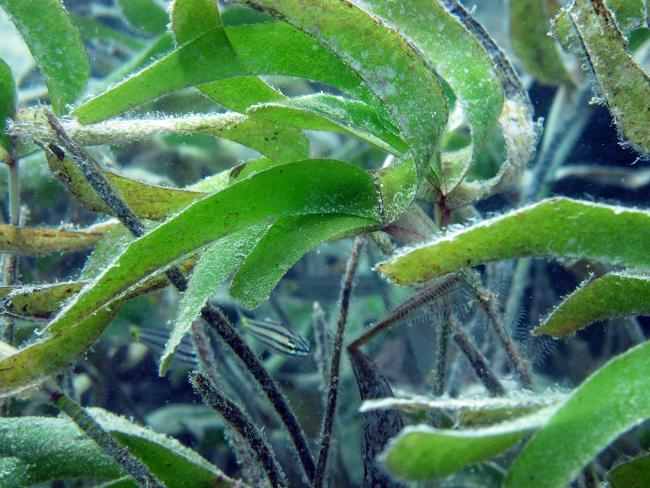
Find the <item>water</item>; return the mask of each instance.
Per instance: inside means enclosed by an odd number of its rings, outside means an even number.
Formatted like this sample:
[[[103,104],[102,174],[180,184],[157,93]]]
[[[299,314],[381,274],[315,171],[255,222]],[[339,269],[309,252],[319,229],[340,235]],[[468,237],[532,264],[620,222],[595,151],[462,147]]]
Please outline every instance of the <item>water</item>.
[[[447,101],[452,120],[436,148],[446,151],[445,164],[461,161],[462,171],[452,167],[446,195],[436,194],[438,160],[415,162],[426,181],[381,166],[407,151],[403,128],[428,108],[411,100],[390,105],[401,94],[391,56],[373,72],[391,82],[375,93],[389,99],[385,108],[361,81],[374,41],[354,56],[353,21],[330,47],[342,56],[342,62],[299,31],[280,24],[281,39],[265,14],[221,4],[227,36],[214,39],[215,52],[189,50],[137,86],[125,85],[86,103],[119,80],[166,56],[174,47],[166,26],[171,5],[156,1],[68,0],[63,2],[81,36],[90,67],[89,81],[59,120],[72,141],[50,130],[43,112],[55,94],[51,79],[67,75],[37,65],[16,28],[0,7],[0,57],[10,66],[17,88],[17,114],[10,114],[14,145],[0,151],[18,170],[0,164],[6,184],[0,186],[3,250],[20,252],[3,255],[4,287],[0,288],[4,338],[0,354],[0,391],[22,393],[4,404],[3,415],[25,420],[0,419],[0,487],[45,486],[98,486],[123,476],[100,435],[96,444],[66,422],[47,419],[57,415],[56,391],[90,409],[90,414],[167,486],[210,486],[218,470],[253,486],[306,486],[305,468],[324,451],[320,432],[332,380],[339,380],[325,484],[331,486],[404,486],[371,461],[404,426],[421,425],[411,431],[495,425],[555,405],[607,361],[646,339],[650,325],[645,317],[621,317],[600,321],[561,341],[530,334],[581,282],[619,268],[578,257],[493,260],[488,249],[473,273],[463,272],[423,302],[419,286],[401,287],[383,279],[376,266],[397,255],[408,253],[454,231],[552,196],[648,209],[649,166],[643,155],[623,143],[606,105],[589,103],[594,94],[580,69],[583,59],[563,58],[577,87],[543,83],[525,62],[507,26],[507,6],[500,0],[463,3],[504,50],[522,78],[494,96],[501,104],[476,127],[463,116],[469,105],[457,79],[442,87],[457,93]],[[74,149],[85,147],[106,180],[149,232],[166,219],[187,219],[157,241],[146,234],[137,244],[117,221],[103,226],[81,250],[60,252],[64,236],[55,230],[82,231],[115,215],[73,163]],[[613,442],[587,469],[573,472],[576,486],[595,486],[615,464],[648,450],[647,424]],[[488,457],[471,467],[435,477],[430,486],[499,486],[514,456]],[[201,2],[177,1],[177,36],[188,42],[214,34],[208,10],[193,18]],[[258,309],[244,312],[253,325],[268,327],[261,342],[238,325],[243,310],[228,282],[247,258],[261,264],[246,269],[248,303],[262,301]],[[80,288],[97,299],[88,303],[86,322],[68,324],[60,338],[39,334],[55,316],[63,324]],[[294,161],[312,158],[338,159],[375,173],[375,179],[349,169],[322,178]],[[531,153],[525,173],[513,172],[509,185],[478,186],[498,174],[504,160]],[[230,235],[245,222],[270,230],[204,253],[211,261],[199,262],[207,243]],[[159,377],[161,352],[177,322],[187,332],[168,370]],[[417,183],[420,209],[395,222],[383,222],[386,195],[399,195],[391,205],[404,212]],[[27,254],[11,223],[53,230],[43,241],[29,240],[39,251]],[[163,452],[180,452],[186,462],[160,463],[134,447],[146,437]],[[353,293],[341,303],[354,235],[366,235],[355,273],[348,273]],[[648,33],[638,28],[630,42],[640,67],[648,69]],[[534,225],[493,245],[505,246],[542,230]],[[489,82],[470,79],[478,61],[454,74],[484,89]],[[534,149],[528,142],[540,117],[545,126]],[[498,119],[504,96],[516,120]],[[363,399],[400,409],[360,409]],[[476,131],[487,138],[480,149],[468,150]],[[64,43],[52,47],[52,59],[69,56]],[[140,425],[177,439],[170,446]],[[267,298],[268,279],[287,269]],[[321,197],[308,188],[337,191],[337,198]],[[396,107],[417,106],[416,114],[395,114]],[[114,274],[101,274],[122,252],[125,260],[113,266]],[[195,368],[212,380],[215,390],[199,376],[187,377]],[[322,242],[302,256],[302,241]],[[131,285],[114,287],[110,280],[127,276]],[[163,265],[152,275],[146,272],[148,260]],[[301,437],[312,452],[296,455]],[[340,370],[329,373],[336,354],[341,354]],[[377,7],[389,26],[393,11]],[[102,119],[102,125],[82,125],[85,119]],[[523,92],[529,96],[533,113],[529,118]],[[232,77],[260,72],[263,79]],[[270,102],[241,116],[249,105]],[[368,331],[377,324],[386,329],[375,335]],[[366,101],[345,105],[345,96]],[[480,245],[468,245],[464,252],[476,253]],[[410,28],[423,28],[412,14]],[[182,278],[194,280],[185,292]],[[120,311],[109,317],[105,305]],[[31,49],[44,49],[42,38]],[[344,334],[337,345],[337,325]]]

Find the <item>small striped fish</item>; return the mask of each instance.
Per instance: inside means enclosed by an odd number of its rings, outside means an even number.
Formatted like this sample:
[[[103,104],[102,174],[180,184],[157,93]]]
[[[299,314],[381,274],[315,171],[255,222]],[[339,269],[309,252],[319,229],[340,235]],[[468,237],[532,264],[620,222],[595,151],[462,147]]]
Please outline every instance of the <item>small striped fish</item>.
[[[240,324],[242,329],[256,339],[276,352],[289,356],[300,357],[308,356],[311,352],[310,344],[304,338],[288,327],[274,321],[268,320],[261,321],[245,317],[240,312]],[[169,338],[169,330],[163,328],[133,327],[130,332],[136,342],[141,342],[158,353],[162,353]],[[174,356],[174,362],[180,367],[195,367],[198,363],[192,342],[187,334],[177,349]]]
[[[134,342],[139,342],[143,344],[156,354],[160,355],[164,350],[169,337],[169,331],[167,328],[145,327],[132,326],[130,330]],[[175,352],[172,364],[177,367],[184,368],[194,368],[198,367],[198,360],[195,353],[193,343],[187,334],[182,340]]]
[[[288,356],[293,356],[304,357],[309,355],[311,351],[310,345],[304,338],[288,327],[280,323],[268,319],[263,321],[248,318],[240,314],[240,320],[243,330],[252,335],[256,339],[275,351]]]

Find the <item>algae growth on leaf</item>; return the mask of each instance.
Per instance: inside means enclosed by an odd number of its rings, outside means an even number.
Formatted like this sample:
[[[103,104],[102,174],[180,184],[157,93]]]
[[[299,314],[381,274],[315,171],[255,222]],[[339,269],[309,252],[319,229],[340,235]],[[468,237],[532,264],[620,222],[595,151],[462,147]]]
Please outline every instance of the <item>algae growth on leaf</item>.
[[[650,327],[648,157],[650,38],[647,0],[487,0],[477,3],[455,0],[0,0],[0,271],[0,487],[380,487],[399,488],[415,482],[435,486],[625,486],[647,478],[647,371]]]

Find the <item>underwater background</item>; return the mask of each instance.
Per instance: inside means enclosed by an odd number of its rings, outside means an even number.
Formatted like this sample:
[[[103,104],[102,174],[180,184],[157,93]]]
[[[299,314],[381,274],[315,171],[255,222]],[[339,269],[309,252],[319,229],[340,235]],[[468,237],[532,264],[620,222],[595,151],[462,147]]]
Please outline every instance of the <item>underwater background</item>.
[[[258,487],[269,482],[243,446],[241,437],[199,398],[187,375],[196,368],[212,368],[222,393],[243,407],[264,434],[290,486],[305,486],[305,479],[283,427],[261,391],[232,352],[211,329],[194,326],[178,347],[165,375],[160,375],[160,358],[177,317],[181,294],[168,285],[127,300],[91,349],[53,380],[60,390],[84,407],[99,407],[174,438],[232,477]],[[231,297],[226,283],[215,289],[208,302],[222,310],[279,385],[316,454],[328,392],[330,363],[343,282],[355,238],[348,237],[319,244],[290,267],[266,300],[250,311]],[[511,210],[523,194],[524,202],[555,196],[644,209],[649,208],[650,167],[646,159],[622,142],[607,105],[590,103],[594,95],[589,86],[577,94],[579,102],[561,104],[558,84],[542,83],[526,72],[513,52],[507,2],[502,0],[462,1],[514,63],[534,109],[533,120],[550,118],[552,109],[566,112],[571,125],[550,140],[560,157],[554,161],[554,173],[543,182],[533,180],[541,175],[529,170],[517,185],[518,198],[504,191],[475,203],[471,212],[453,211],[448,224],[450,229]],[[563,340],[530,334],[559,302],[584,282],[607,272],[612,267],[577,257],[559,260],[531,257],[517,285],[513,283],[519,262],[511,259],[475,266],[483,290],[489,293],[503,315],[508,337],[530,366],[537,390],[559,395],[569,392],[612,358],[645,341],[650,331],[650,322],[645,317],[619,317],[601,321]],[[484,356],[505,392],[519,390],[517,375],[471,288],[451,283],[395,320],[396,325],[364,346],[364,353],[387,381],[395,396],[461,398],[483,397],[486,390],[460,349],[451,340],[446,359],[444,392],[438,392],[440,326],[452,313],[475,348]],[[148,184],[181,189],[261,156],[256,150],[227,139],[199,133],[161,133],[137,140],[88,146],[89,153],[106,169]],[[164,56],[173,46],[152,49],[167,28],[169,4],[159,1],[160,11],[131,19],[120,1],[63,1],[82,38],[91,65],[86,101],[137,68]],[[34,341],[59,310],[30,313],[16,306],[16,290],[93,279],[107,261],[102,252],[117,257],[131,239],[123,230],[98,247],[38,256],[20,255],[13,277],[5,256],[5,296],[14,292],[13,300],[2,300],[3,319],[15,328],[14,346],[22,348]],[[20,226],[81,229],[106,221],[105,212],[90,211],[67,191],[52,170],[44,151],[36,150],[20,157]],[[384,279],[374,268],[404,243],[397,231],[364,241],[353,283],[343,344],[348,344],[420,291],[417,287],[399,287]],[[338,403],[329,457],[328,486],[364,486],[364,425],[357,379],[344,349],[339,378]],[[18,110],[42,107],[49,100],[44,78],[14,24],[0,8],[0,56],[11,67],[17,87]],[[310,157],[343,160],[369,170],[381,168],[387,152],[352,135],[323,130],[305,130]],[[650,439],[647,423],[618,438],[575,478],[572,486],[597,486],[614,465],[648,451]],[[125,115],[133,119],[228,111],[190,86],[147,102]],[[501,486],[503,473],[515,454],[506,452],[491,460],[434,480],[409,483],[421,486]],[[57,416],[59,411],[42,392],[5,400],[4,417]],[[288,98],[317,93],[341,95],[342,91],[326,84],[295,77],[273,75],[261,78]],[[79,487],[120,485],[83,476],[25,485],[1,474],[6,466],[0,462],[0,487],[25,486]],[[457,419],[442,410],[405,412],[406,423],[423,423],[451,429]],[[9,170],[2,164],[4,182],[0,189],[0,217],[10,223]],[[499,159],[502,149],[486,150],[482,156],[485,168]],[[438,209],[432,201],[421,201],[420,210],[435,221]],[[207,348],[212,365],[198,357],[197,348]],[[0,440],[0,456],[11,458],[6,440]],[[638,63],[648,71],[648,47]],[[262,13],[241,16],[242,24]],[[540,142],[536,155],[545,154]],[[432,228],[427,241],[439,231]],[[239,8],[225,3],[221,9]]]

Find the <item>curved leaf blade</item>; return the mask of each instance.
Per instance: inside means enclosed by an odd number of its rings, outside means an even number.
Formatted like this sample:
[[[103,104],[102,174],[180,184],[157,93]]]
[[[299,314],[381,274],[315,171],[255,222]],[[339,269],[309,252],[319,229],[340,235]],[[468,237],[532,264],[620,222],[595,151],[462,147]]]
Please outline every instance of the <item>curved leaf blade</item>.
[[[631,267],[650,268],[650,260],[644,249],[644,244],[650,235],[650,212],[563,198],[552,198],[448,234],[434,241],[379,264],[377,268],[382,274],[401,285],[413,285],[464,268],[498,260],[526,257],[578,257]]]
[[[220,80],[196,86],[202,93],[227,109],[243,112],[251,105],[264,102],[284,99],[285,97],[262,80],[255,77],[238,77]],[[217,3],[209,0],[176,0],[173,5],[171,16],[172,21],[171,28],[178,45],[185,44],[205,33],[215,29],[223,30],[223,24]],[[228,43],[227,37],[220,36],[220,41]]]
[[[393,440],[381,456],[382,461],[390,473],[401,478],[412,480],[426,480],[449,475],[468,465],[489,459],[505,451],[510,448],[532,431],[542,426],[549,419],[552,408],[513,421],[478,429],[455,430],[437,429],[424,425],[407,427]]]
[[[458,0],[438,0],[472,35],[489,55],[502,84],[505,97],[503,109],[499,118],[499,125],[504,139],[507,158],[501,165],[497,174],[485,181],[462,181],[447,197],[446,203],[451,208],[458,208],[480,200],[509,187],[521,173],[530,159],[535,149],[540,127],[533,119],[534,111],[527,92],[508,58],[487,32],[461,4]]]
[[[646,454],[633,459],[630,461],[618,465],[609,471],[606,478],[612,488],[641,488],[650,485],[650,455]]]
[[[166,31],[169,20],[167,13],[155,0],[118,0],[117,2],[122,12],[130,25],[143,32],[150,35],[159,35]]]
[[[540,431],[529,441],[511,467],[504,486],[510,488],[522,486],[552,488],[566,486],[594,456],[607,447],[616,437],[642,421],[650,417],[650,378],[647,374],[647,367],[650,362],[650,342],[646,342],[611,360],[584,382],[557,411]]]
[[[357,3],[361,5],[368,5],[372,11],[410,39],[420,50],[423,56],[432,67],[454,90],[466,115],[476,150],[480,149],[496,125],[503,107],[504,95],[500,80],[493,67],[492,60],[482,46],[462,24],[454,17],[436,0],[412,0],[400,3],[399,8],[393,0],[370,0]],[[447,193],[457,185],[466,172],[466,167],[459,177],[445,178],[443,189]],[[471,154],[464,162],[468,167],[472,160]]]
[[[389,152],[396,151],[381,141],[391,141],[404,152],[405,144],[391,131],[386,129],[382,120],[371,108],[360,102],[323,94],[295,99],[288,99],[265,82],[255,77],[237,77],[219,80],[197,86],[201,92],[226,108],[248,113],[252,118],[275,123],[279,126],[318,130],[334,130],[346,132],[376,145]],[[205,0],[176,0],[172,12],[172,29],[179,44],[189,42],[201,35],[216,29],[223,30],[223,23],[216,4]],[[226,36],[219,36],[219,42],[231,42]]]
[[[152,473],[169,488],[222,488],[239,486],[241,483],[228,477],[215,466],[194,451],[188,448],[175,439],[136,424],[122,417],[99,408],[91,408],[87,410],[101,426],[147,466]]]
[[[115,479],[125,475],[119,466],[90,439],[80,435],[73,423],[65,419],[38,417],[0,418],[0,454],[3,458],[0,473],[0,484],[8,488],[19,488],[56,479],[88,476],[101,480]],[[10,463],[5,462],[8,458],[14,460]]]
[[[66,368],[85,352],[86,352],[112,320],[121,306],[121,301],[117,301],[112,304],[83,319],[74,327],[54,332],[51,337],[28,346],[7,357],[0,360],[0,396],[5,397],[14,395],[37,385],[47,378],[57,374]]]
[[[420,174],[424,174],[428,165],[433,162],[435,171],[440,175],[435,156],[438,140],[446,124],[448,115],[447,100],[437,79],[417,50],[395,31],[387,27],[376,17],[350,2],[315,0],[307,4],[298,0],[245,0],[241,2],[261,9],[294,25],[315,38],[333,52],[361,77],[367,85],[389,110],[395,123],[412,150]]]
[[[74,25],[60,0],[41,0],[37,2],[21,0],[0,0],[0,5],[7,13],[22,35],[45,78],[54,111],[58,114],[65,113],[67,105],[76,101],[85,89],[89,76],[89,62],[80,35]]]
[[[617,26],[612,14],[605,6],[602,0],[591,1],[585,0],[576,0],[568,11],[572,22],[578,35],[588,63],[594,74],[600,90],[615,121],[623,137],[642,155],[650,155],[650,119],[646,111],[639,108],[646,107],[650,98],[650,77],[632,58],[626,48],[627,43]]]
[[[376,220],[360,217],[336,214],[314,214],[280,218],[265,234],[246,258],[234,277],[230,289],[232,297],[247,308],[253,309],[266,299],[282,277],[302,256],[322,242],[366,231],[376,226]]]
[[[550,5],[544,0],[520,0],[509,4],[509,19],[510,33],[513,50],[525,70],[540,82],[548,85],[569,84],[573,83],[564,65],[554,41],[547,34],[549,27],[549,18],[556,13],[547,11]]]
[[[186,207],[193,202],[205,196],[205,193],[158,186],[141,182],[118,174],[108,170],[103,170],[103,175],[131,209],[140,218],[155,220],[161,220]],[[89,210],[111,215],[111,210],[85,179],[81,171],[67,156],[62,160],[49,150],[45,151],[50,170],[66,187],[79,202]]]
[[[113,223],[102,224],[79,231],[14,226],[7,224],[0,224],[0,251],[32,256],[81,251],[94,247],[100,241],[104,234],[117,224]]]
[[[644,275],[614,272],[598,278],[579,288],[561,302],[532,334],[539,335],[550,335],[554,337],[566,337],[597,321],[620,316],[633,315],[650,315],[650,277]]]
[[[357,137],[386,151],[400,156],[409,149],[397,133],[397,129],[388,126],[374,110],[365,103],[328,94],[316,94],[253,105],[248,109],[247,115],[273,122],[279,125],[304,129],[342,132]]]
[[[646,0],[606,0],[607,7],[614,13],[619,29],[625,34],[629,33],[634,28],[648,25],[648,9]]]
[[[241,230],[220,239],[207,247],[202,253],[188,281],[188,286],[180,301],[179,308],[172,332],[161,356],[159,371],[160,376],[165,375],[173,359],[173,355],[184,337],[190,330],[193,322],[199,315],[206,302],[219,286],[233,274],[270,226],[267,221]]]
[[[11,457],[14,461],[10,466],[3,462],[0,472],[0,483],[7,488],[22,487],[63,478],[80,478],[106,480],[117,480],[126,476],[123,470],[90,439],[82,435],[76,426],[71,421],[61,418],[31,417],[5,418],[0,421],[0,454]],[[93,408],[89,412],[101,426],[147,465],[152,472],[170,488],[205,488],[234,486],[235,482],[227,477],[204,459],[175,440],[135,424],[101,409]],[[137,486],[131,479],[126,486]]]
[[[371,103],[377,100],[368,90],[361,79],[332,53],[323,48],[308,36],[287,24],[280,22],[225,27],[223,30],[215,28],[179,47],[166,56],[156,61],[137,73],[76,108],[73,112],[80,122],[86,124],[106,119],[176,90],[217,80],[252,75],[275,74],[301,77],[318,81],[332,85],[358,97],[362,100]],[[266,52],[282,52],[284,56],[267,56]]]
[[[377,198],[374,182],[369,174],[349,164],[333,160],[308,160],[278,166],[264,171],[194,203],[182,212],[130,244],[126,249],[97,279],[92,285],[82,291],[71,304],[52,321],[49,327],[51,332],[67,328],[102,307],[136,283],[162,267],[222,237],[271,217],[317,213],[344,213],[379,221]]]

